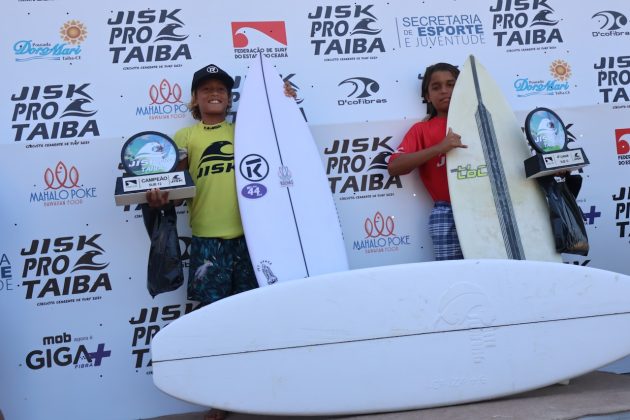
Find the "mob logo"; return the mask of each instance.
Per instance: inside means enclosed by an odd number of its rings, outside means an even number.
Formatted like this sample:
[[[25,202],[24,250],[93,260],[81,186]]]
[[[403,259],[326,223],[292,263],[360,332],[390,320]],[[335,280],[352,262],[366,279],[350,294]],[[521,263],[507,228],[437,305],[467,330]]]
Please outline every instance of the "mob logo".
[[[43,337],[43,346],[61,346],[56,348],[35,349],[29,352],[25,359],[26,366],[32,370],[39,370],[44,368],[61,367],[72,365],[76,368],[84,368],[88,367],[101,366],[104,359],[111,356],[111,351],[106,349],[105,343],[99,343],[97,347],[96,351],[90,352],[85,345],[80,345],[76,348],[71,345],[72,341],[72,336],[65,332],[56,336]]]

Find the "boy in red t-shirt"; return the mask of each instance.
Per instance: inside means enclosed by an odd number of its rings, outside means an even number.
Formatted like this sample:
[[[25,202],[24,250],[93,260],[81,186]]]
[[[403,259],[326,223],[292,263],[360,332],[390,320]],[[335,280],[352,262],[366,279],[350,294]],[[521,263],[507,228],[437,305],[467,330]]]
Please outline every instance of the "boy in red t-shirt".
[[[447,128],[447,118],[451,96],[459,71],[455,66],[445,63],[438,63],[427,68],[422,81],[421,94],[427,102],[428,119],[413,125],[394,154],[389,158],[388,171],[390,175],[399,175],[406,174],[418,167],[421,179],[435,203],[429,221],[429,230],[433,243],[436,260],[463,259],[451,208],[446,169],[446,153],[456,147],[468,147],[462,144],[460,135]]]

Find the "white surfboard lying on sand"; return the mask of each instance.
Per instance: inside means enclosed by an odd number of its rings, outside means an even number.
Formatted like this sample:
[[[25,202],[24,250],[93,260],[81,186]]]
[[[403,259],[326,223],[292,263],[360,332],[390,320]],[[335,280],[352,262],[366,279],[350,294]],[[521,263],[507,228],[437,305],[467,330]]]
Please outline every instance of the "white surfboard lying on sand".
[[[240,211],[249,251],[260,286],[326,273],[347,270],[348,266],[342,234],[330,187],[316,146],[308,127],[295,101],[283,95],[283,81],[271,64],[259,56],[251,65],[242,92],[235,131],[235,151],[236,177]]]
[[[494,258],[527,259],[545,261],[561,261],[561,256],[556,252],[546,200],[541,189],[535,180],[526,179],[523,161],[530,157],[528,144],[512,110],[497,84],[483,66],[471,55],[465,63],[458,78],[451,99],[447,125],[462,137],[462,143],[469,147],[450,150],[447,156],[447,167],[449,187],[454,216],[461,247],[465,258]]]
[[[161,390],[182,400],[232,411],[275,415],[335,415],[403,410],[462,403],[498,397],[538,388],[589,372],[630,353],[630,335],[618,333],[630,329],[630,277],[597,269],[556,263],[509,260],[459,260],[378,267],[330,274],[243,293],[220,301],[178,319],[159,332],[152,340],[153,379]]]

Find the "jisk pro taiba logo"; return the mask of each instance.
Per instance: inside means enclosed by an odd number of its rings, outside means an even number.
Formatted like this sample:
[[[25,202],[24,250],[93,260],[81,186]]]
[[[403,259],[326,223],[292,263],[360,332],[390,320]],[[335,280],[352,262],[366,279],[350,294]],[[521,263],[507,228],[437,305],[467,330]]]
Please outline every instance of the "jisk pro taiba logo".
[[[387,143],[392,139],[392,135],[382,137],[372,137],[349,139],[335,139],[330,146],[325,148],[324,153],[326,165],[326,172],[330,185],[332,193],[340,195],[340,200],[369,198],[374,193],[384,193],[387,189],[402,189],[402,182],[399,176],[390,176],[387,172],[387,160],[395,150]]]
[[[24,247],[19,254],[25,258],[21,275],[23,280],[21,285],[25,291],[25,300],[35,300],[38,306],[65,304],[72,304],[96,301],[102,299],[102,294],[112,290],[109,274],[105,271],[109,264],[105,259],[105,251],[97,242],[101,234],[69,236],[53,238],[33,239],[29,247]]]
[[[556,27],[560,22],[555,15],[555,11],[551,5],[551,0],[496,0],[496,4],[489,9],[492,14],[492,28],[498,47],[512,47],[510,51],[525,51],[546,48],[557,48],[553,44],[564,43],[560,30]]]
[[[623,56],[614,56],[600,57],[599,62],[594,63],[594,68],[597,73],[598,90],[602,96],[603,103],[621,103],[623,104],[613,106],[613,109],[624,109],[628,107],[627,103],[630,102],[630,91],[628,87],[630,84],[630,54]]]
[[[81,84],[67,84],[24,86],[11,96],[10,100],[13,102],[12,127],[14,131],[14,141],[42,141],[70,139],[74,139],[72,144],[79,144],[79,139],[92,136],[97,138],[100,134],[97,120],[92,117],[98,112],[93,103],[94,99],[89,92],[90,82]],[[47,146],[67,144],[62,142],[47,142]],[[35,145],[30,144],[26,147],[39,147],[43,145],[39,142]]]
[[[38,186],[37,190],[30,193],[30,203],[43,203],[44,207],[53,206],[57,206],[76,205],[83,204],[84,200],[92,199],[96,197],[96,187],[90,187],[80,184],[79,178],[80,174],[77,168],[73,165],[69,167],[65,162],[60,161],[52,168],[46,168],[43,173],[42,179],[43,185]]]
[[[129,323],[133,329],[131,340],[131,353],[134,359],[136,372],[140,369],[147,369],[152,367],[152,363],[150,351],[151,340],[159,331],[171,322],[191,312],[196,308],[197,304],[191,302],[183,304],[177,304],[162,306],[147,307],[141,308],[138,314],[129,318]]]
[[[374,5],[354,4],[347,5],[323,6],[317,6],[315,10],[309,13],[311,44],[313,48],[313,54],[317,56],[323,56],[325,61],[352,60],[359,58],[376,58],[376,54],[385,52],[385,48],[381,34],[382,28],[380,28],[378,18],[373,9]]]
[[[185,25],[179,16],[180,9],[169,10],[165,9],[157,10],[150,9],[137,11],[112,11],[113,16],[106,23],[111,26],[109,40],[109,50],[112,54],[112,64],[124,63],[123,70],[131,70],[170,67],[179,67],[182,60],[191,60],[190,46],[185,42],[189,35],[185,33]]]

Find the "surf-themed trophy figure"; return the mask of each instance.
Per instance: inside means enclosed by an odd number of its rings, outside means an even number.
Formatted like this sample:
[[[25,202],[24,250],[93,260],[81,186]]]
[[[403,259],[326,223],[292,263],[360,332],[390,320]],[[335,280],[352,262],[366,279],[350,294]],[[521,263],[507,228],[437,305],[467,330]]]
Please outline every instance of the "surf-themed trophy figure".
[[[548,108],[536,108],[527,115],[525,123],[525,135],[536,154],[525,161],[526,178],[536,178],[555,174],[559,172],[577,170],[589,164],[582,148],[568,149],[567,144],[567,134],[565,126],[557,114]]]
[[[575,199],[581,186],[581,177],[577,175],[570,175],[571,171],[579,169],[589,164],[588,160],[581,148],[569,149],[567,145],[567,133],[565,125],[557,114],[548,108],[536,108],[527,115],[525,123],[525,135],[536,154],[524,161],[527,178],[537,178],[538,183],[544,190],[550,210],[550,218],[557,252],[584,255],[588,254],[589,246],[582,212]]]
[[[152,131],[144,131],[131,136],[124,144],[121,151],[121,163],[126,173],[123,177],[117,178],[115,194],[115,200],[117,205],[137,204],[146,202],[146,191],[153,188],[159,188],[163,190],[169,190],[170,197],[174,199],[191,197],[195,195],[195,187],[188,171],[175,171],[180,158],[180,153],[174,141],[164,134]]]

